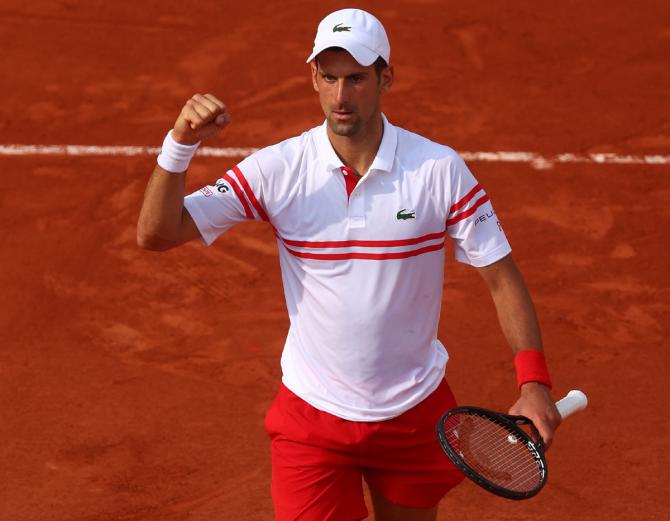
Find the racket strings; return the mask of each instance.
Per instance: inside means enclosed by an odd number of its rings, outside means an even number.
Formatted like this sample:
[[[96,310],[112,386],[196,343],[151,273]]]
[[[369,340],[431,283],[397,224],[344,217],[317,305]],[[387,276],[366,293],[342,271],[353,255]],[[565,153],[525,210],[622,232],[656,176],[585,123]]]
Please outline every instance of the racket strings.
[[[488,479],[507,488],[518,489],[525,489],[539,481],[537,474],[537,465],[535,461],[526,449],[524,444],[506,429],[486,419],[475,417],[467,417],[463,423],[459,438],[460,451],[466,463],[472,467]]]
[[[542,480],[542,470],[523,439],[519,438],[515,432],[487,417],[471,414],[455,414],[446,419],[444,426],[444,433],[449,444],[461,457],[464,463],[495,485],[508,489],[522,492],[534,489]]]

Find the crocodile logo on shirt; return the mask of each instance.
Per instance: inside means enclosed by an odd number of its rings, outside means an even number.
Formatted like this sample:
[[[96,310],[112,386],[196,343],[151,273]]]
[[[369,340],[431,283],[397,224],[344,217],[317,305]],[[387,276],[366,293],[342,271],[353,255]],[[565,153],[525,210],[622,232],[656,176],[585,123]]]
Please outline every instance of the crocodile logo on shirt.
[[[349,32],[351,31],[351,27],[349,26],[343,26],[343,23],[339,23],[333,27],[333,32]]]
[[[409,211],[405,209],[400,209],[402,210],[398,211],[396,216],[398,220],[402,220],[415,219],[415,211]]]

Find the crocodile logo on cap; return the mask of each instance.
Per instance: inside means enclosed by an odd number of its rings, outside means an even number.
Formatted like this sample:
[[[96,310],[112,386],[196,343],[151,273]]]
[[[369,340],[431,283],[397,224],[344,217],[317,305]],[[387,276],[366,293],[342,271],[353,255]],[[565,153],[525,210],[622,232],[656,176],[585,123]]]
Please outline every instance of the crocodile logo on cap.
[[[333,32],[349,32],[351,31],[351,27],[349,26],[343,26],[343,23],[339,23],[333,27]]]

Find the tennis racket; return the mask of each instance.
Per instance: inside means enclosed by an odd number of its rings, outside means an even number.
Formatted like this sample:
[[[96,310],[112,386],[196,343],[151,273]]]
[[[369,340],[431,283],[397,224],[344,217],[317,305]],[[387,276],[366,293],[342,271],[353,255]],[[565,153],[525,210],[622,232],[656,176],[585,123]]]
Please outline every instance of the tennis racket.
[[[536,428],[528,418],[521,416],[507,415],[477,407],[465,406],[452,409],[443,415],[437,423],[437,434],[441,447],[458,469],[474,482],[493,493],[506,498],[519,500],[533,497],[542,489],[547,479],[547,467],[543,442]],[[563,419],[587,406],[587,397],[582,391],[573,390],[555,404]],[[528,433],[522,426],[528,428]]]

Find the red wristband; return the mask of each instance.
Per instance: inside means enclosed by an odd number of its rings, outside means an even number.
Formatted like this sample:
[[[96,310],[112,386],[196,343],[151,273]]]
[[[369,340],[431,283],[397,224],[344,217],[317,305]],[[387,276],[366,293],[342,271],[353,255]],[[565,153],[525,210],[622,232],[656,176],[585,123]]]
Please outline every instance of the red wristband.
[[[519,387],[528,382],[538,382],[543,384],[550,388],[552,387],[546,362],[544,352],[530,349],[526,349],[518,352],[514,359],[514,363],[516,371],[517,380]]]

